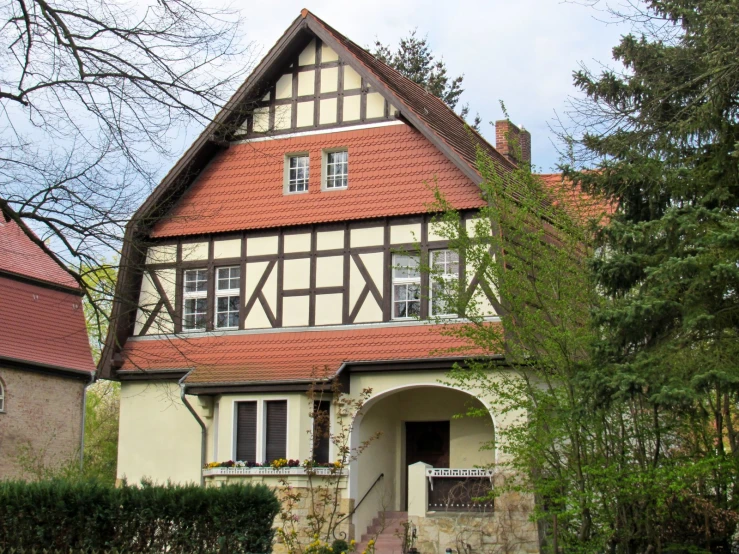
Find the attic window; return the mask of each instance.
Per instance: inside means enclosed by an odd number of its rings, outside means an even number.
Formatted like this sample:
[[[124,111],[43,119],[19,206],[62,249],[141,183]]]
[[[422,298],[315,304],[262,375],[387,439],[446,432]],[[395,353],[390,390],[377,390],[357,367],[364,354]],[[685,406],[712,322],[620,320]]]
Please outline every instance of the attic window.
[[[324,189],[328,190],[343,189],[347,188],[348,184],[348,150],[324,151]]]
[[[309,158],[308,154],[287,155],[285,167],[286,167],[286,181],[285,192],[290,193],[295,193],[308,192],[309,180]]]

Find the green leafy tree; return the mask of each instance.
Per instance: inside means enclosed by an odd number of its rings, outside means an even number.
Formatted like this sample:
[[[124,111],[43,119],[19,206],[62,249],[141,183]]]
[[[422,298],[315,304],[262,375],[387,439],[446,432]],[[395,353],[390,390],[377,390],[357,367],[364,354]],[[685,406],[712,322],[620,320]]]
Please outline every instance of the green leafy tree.
[[[624,71],[576,72],[574,81],[587,97],[575,107],[583,132],[571,143],[595,171],[577,171],[574,163],[566,168],[575,183],[612,199],[620,208],[599,237],[601,248],[593,263],[598,286],[609,299],[596,313],[596,322],[603,334],[596,353],[604,369],[599,394],[608,399],[620,394],[640,399],[656,416],[667,413],[676,424],[654,426],[659,435],[653,457],[656,466],[665,458],[681,458],[683,468],[689,464],[710,467],[710,472],[698,479],[679,481],[685,494],[736,517],[739,506],[739,334],[739,3],[713,0],[668,0],[646,2],[642,12],[624,14],[642,27],[642,36],[626,35],[613,50],[615,60],[623,65]],[[717,548],[707,522],[703,531],[705,548]],[[675,432],[679,440],[672,450],[662,439]]]
[[[413,29],[405,38],[401,38],[397,48],[393,51],[392,47],[376,40],[372,53],[376,58],[385,63],[442,100],[452,109],[457,107],[460,97],[464,91],[462,85],[464,78],[463,74],[452,79],[448,74],[446,64],[443,59],[437,59],[431,49],[426,36],[422,37],[417,36],[417,29]],[[481,120],[479,114],[474,117],[471,127],[478,131]],[[469,114],[469,105],[461,106],[460,115],[465,120]]]
[[[85,442],[82,473],[85,477],[94,478],[110,484],[115,483],[117,462],[120,384],[110,381],[100,380],[87,389],[85,424]],[[88,293],[84,300],[84,310],[89,338],[94,361],[99,360],[107,333],[117,277],[117,265],[103,260],[95,267],[82,267],[79,272],[85,284]]]
[[[438,226],[466,264],[465,282],[455,283],[436,273],[431,259],[427,265],[438,300],[439,293],[468,323],[446,325],[446,332],[465,339],[468,346],[459,350],[483,355],[476,362],[450,372],[448,384],[480,391],[503,425],[497,427],[494,446],[499,454],[496,510],[506,511],[511,493],[528,492],[536,501],[533,515],[539,526],[544,552],[667,552],[729,552],[738,517],[733,507],[733,461],[722,453],[730,419],[721,434],[714,425],[715,408],[724,409],[726,400],[706,380],[696,381],[686,370],[698,360],[687,352],[675,375],[660,375],[664,381],[680,378],[691,403],[663,388],[657,394],[652,388],[661,369],[640,372],[604,358],[602,314],[610,311],[621,301],[606,295],[591,262],[602,258],[600,238],[609,232],[610,206],[578,189],[574,195],[570,185],[546,183],[526,166],[505,174],[481,151],[477,157],[483,197],[488,200],[471,229],[461,223],[460,215],[437,193]],[[498,325],[486,318],[488,300],[501,320]],[[467,283],[479,281],[478,293],[470,294]],[[505,362],[490,362],[490,354],[504,354]]]

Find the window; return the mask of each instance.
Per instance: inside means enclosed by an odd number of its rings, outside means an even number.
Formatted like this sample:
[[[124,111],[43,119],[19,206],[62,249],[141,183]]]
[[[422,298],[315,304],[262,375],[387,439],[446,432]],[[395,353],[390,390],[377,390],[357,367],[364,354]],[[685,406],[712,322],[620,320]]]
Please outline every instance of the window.
[[[396,319],[420,317],[421,294],[420,273],[420,255],[396,254],[393,258],[393,310],[392,317]]]
[[[265,461],[269,463],[277,459],[286,459],[287,430],[287,400],[280,400],[278,401],[265,401],[265,407],[266,427]]]
[[[236,450],[235,457],[237,461],[257,462],[257,402],[237,402],[236,407]]]
[[[234,267],[223,267],[217,269],[216,290],[216,301],[215,328],[238,328],[239,324],[240,286],[240,267],[236,266]]]
[[[183,330],[205,330],[207,319],[207,269],[194,269],[184,271],[184,281],[183,302],[184,306],[183,315]]]
[[[444,298],[445,292],[448,297],[449,292],[444,290],[445,287],[454,286],[459,275],[459,258],[458,253],[450,250],[438,250],[430,252],[433,272],[430,290],[430,315],[434,316],[453,315],[452,306],[448,306],[448,299]]]
[[[313,443],[312,458],[314,462],[323,463],[328,463],[329,459],[330,429],[330,414],[331,402],[327,400],[314,401],[313,422]]]
[[[287,192],[291,193],[304,192],[308,192],[309,180],[309,155],[293,155],[287,157]]]
[[[347,188],[348,184],[348,151],[325,152],[325,189],[338,189]]]
[[[0,381],[0,413],[5,411],[5,388],[3,383],[1,379]]]

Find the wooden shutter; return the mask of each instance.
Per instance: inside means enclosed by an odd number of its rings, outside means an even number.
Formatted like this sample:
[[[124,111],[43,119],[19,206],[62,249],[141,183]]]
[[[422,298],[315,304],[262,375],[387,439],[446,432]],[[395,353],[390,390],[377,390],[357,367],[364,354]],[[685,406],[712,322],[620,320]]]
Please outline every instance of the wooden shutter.
[[[239,402],[237,405],[237,429],[236,460],[243,461],[257,462],[256,456],[257,438],[257,402]]]
[[[330,429],[330,414],[331,402],[324,400],[320,401],[314,401],[313,438],[313,461],[326,464],[329,460],[329,447],[330,439],[329,435]]]
[[[282,400],[278,401],[266,401],[266,452],[265,461],[269,463],[275,459],[286,458],[287,426],[287,401]]]

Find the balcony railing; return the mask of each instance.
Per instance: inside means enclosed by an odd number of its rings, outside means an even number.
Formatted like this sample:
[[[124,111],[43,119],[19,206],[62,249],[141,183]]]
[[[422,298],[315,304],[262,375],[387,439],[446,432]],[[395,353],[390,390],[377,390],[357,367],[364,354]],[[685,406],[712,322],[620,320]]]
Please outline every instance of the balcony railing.
[[[261,467],[219,467],[215,468],[206,468],[202,470],[205,477],[218,476],[275,476],[298,475],[307,475],[310,471],[313,475],[324,476],[338,475],[339,471],[333,468],[314,468],[309,470],[301,467],[285,467],[281,468]],[[342,476],[347,476],[350,468],[346,467],[341,471]]]
[[[428,498],[427,511],[468,512],[489,512],[493,510],[493,499],[489,497],[493,487],[493,471],[484,469],[426,468],[426,474],[428,481]]]

